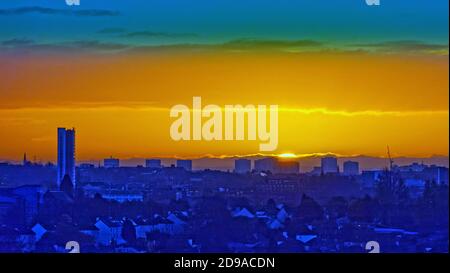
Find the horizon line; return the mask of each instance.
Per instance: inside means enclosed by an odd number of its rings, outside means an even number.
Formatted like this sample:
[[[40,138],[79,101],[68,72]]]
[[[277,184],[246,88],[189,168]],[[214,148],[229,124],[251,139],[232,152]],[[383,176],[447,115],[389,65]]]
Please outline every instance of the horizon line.
[[[268,158],[276,158],[293,160],[297,159],[297,160],[328,157],[345,158],[367,158],[388,159],[388,156],[360,154],[347,155],[329,152],[323,153],[317,153],[293,154],[293,157],[281,157],[279,156],[286,153],[272,154],[267,154],[259,153],[240,155],[221,155],[207,154],[196,156],[181,156],[175,155],[171,156],[163,155],[157,155],[145,157],[127,157],[123,158],[111,156],[114,158],[125,161],[136,160],[156,159],[171,160],[192,160],[215,159],[251,159],[255,157]],[[445,155],[433,154],[435,155],[421,156],[405,156],[407,155],[392,156],[391,159],[423,159],[444,158],[449,159],[449,155]],[[77,160],[80,165],[87,162],[101,161],[110,157],[105,157],[94,159],[87,159]],[[8,163],[21,162],[21,160],[15,160],[0,158],[0,163]],[[54,163],[54,160],[39,160],[37,161],[29,161],[33,163]]]

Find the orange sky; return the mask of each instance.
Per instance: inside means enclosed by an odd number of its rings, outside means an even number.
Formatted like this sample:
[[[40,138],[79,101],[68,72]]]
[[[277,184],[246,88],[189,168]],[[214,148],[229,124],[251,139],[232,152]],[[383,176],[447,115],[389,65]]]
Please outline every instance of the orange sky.
[[[281,109],[279,116],[279,145],[275,153],[292,152],[297,154],[331,152],[346,155],[362,154],[371,155],[384,155],[386,144],[390,145],[395,156],[413,156],[448,155],[448,83],[448,56],[422,55],[423,56],[355,53],[220,53],[172,54],[90,55],[60,55],[0,56],[0,63],[0,159],[18,160],[25,151],[41,160],[56,160],[56,126],[76,127],[77,133],[77,160],[98,159],[112,155],[123,158],[161,156],[185,156],[251,154],[258,152],[258,142],[174,142],[169,135],[170,123],[169,108],[176,104],[191,105],[193,96],[201,96],[204,104],[278,104]]]

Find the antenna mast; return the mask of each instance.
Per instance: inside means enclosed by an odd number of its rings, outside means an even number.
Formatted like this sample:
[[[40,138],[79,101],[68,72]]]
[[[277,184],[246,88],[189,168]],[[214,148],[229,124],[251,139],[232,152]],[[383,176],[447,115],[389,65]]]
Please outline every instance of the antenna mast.
[[[392,171],[394,161],[392,159],[390,153],[389,145],[387,145],[387,151],[389,162],[389,170]]]

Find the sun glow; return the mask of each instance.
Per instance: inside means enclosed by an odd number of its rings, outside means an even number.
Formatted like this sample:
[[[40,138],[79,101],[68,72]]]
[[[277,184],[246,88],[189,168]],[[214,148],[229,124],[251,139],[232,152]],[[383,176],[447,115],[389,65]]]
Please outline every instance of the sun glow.
[[[189,54],[181,52],[177,54],[102,55],[98,56],[53,54],[49,56],[38,55],[25,58],[10,57],[0,53],[0,75],[9,75],[14,71],[21,71],[0,80],[0,160],[21,160],[24,150],[44,161],[55,161],[54,144],[57,140],[54,131],[58,127],[75,127],[77,131],[77,160],[96,161],[113,154],[118,158],[142,158],[158,156],[191,158],[206,155],[229,156],[254,154],[259,152],[259,145],[267,141],[224,141],[220,142],[203,140],[199,141],[174,141],[170,136],[169,129],[174,120],[169,115],[172,106],[178,104],[190,106],[194,95],[202,98],[202,105],[279,105],[279,128],[277,149],[265,155],[288,161],[304,158],[306,154],[329,153],[345,155],[361,154],[384,157],[386,142],[394,147],[398,156],[427,157],[434,154],[448,155],[448,58],[388,55],[336,54],[332,53],[295,55],[251,53],[231,54]],[[244,129],[249,126],[244,119]],[[422,102],[425,95],[428,103]],[[423,90],[434,90],[425,94]]]
[[[298,156],[296,154],[292,153],[281,153],[283,154],[279,154],[278,157],[281,158],[297,158]]]

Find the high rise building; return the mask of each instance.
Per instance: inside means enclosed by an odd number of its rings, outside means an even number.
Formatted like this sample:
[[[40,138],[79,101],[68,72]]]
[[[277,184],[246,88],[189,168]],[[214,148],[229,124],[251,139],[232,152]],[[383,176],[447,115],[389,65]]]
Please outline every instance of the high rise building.
[[[275,173],[282,174],[297,174],[301,171],[300,170],[299,162],[295,161],[287,160],[280,160],[280,158],[277,162],[276,166]]]
[[[235,162],[235,172],[238,173],[249,173],[251,170],[251,160],[247,159],[236,159]]]
[[[176,166],[182,168],[183,168],[187,171],[192,171],[192,160],[177,160],[176,162]]]
[[[58,188],[65,175],[69,176],[74,187],[76,186],[75,173],[75,129],[58,128],[57,131],[58,144],[57,151],[57,184]]]
[[[31,162],[27,160],[27,155],[28,154],[24,153],[23,158],[23,163],[22,161],[23,165],[23,166],[27,166],[31,164]]]
[[[343,164],[343,174],[347,176],[354,176],[359,175],[359,163],[355,161],[345,161]]]
[[[325,157],[321,159],[321,163],[322,171],[324,174],[333,173],[339,173],[339,171],[336,157]]]
[[[109,158],[104,159],[104,167],[107,168],[118,168],[120,165],[120,160],[116,158],[111,157]]]
[[[146,158],[145,163],[146,168],[160,168],[162,167],[161,160],[159,159],[147,159]]]
[[[268,157],[270,158],[266,158],[255,160],[254,169],[255,170],[259,172],[269,172],[274,173],[276,165],[276,159],[274,158]]]

